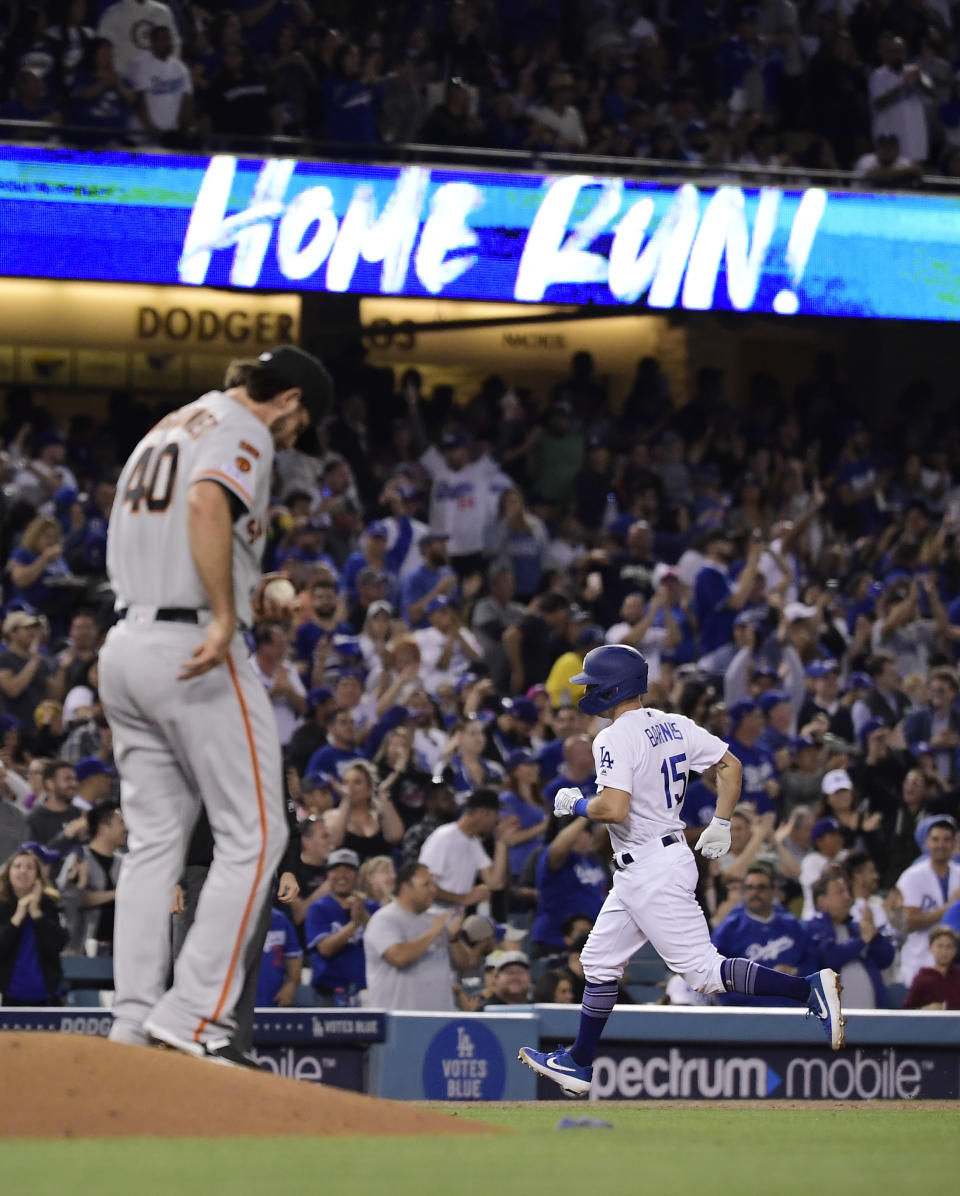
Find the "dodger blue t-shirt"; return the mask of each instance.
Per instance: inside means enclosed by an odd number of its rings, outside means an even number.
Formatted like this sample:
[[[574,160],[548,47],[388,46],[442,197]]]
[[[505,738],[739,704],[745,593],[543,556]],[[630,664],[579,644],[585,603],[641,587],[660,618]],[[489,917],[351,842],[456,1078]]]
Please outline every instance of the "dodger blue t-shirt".
[[[562,867],[556,870],[550,869],[548,862],[548,849],[544,848],[536,865],[536,884],[538,896],[537,912],[531,928],[531,941],[563,948],[563,923],[574,914],[582,914],[594,921],[598,915],[608,893],[609,882],[606,870],[597,856],[591,853],[583,855],[571,852]]]
[[[770,920],[765,922],[748,914],[742,905],[735,908],[714,931],[712,938],[717,949],[725,958],[745,958],[769,968],[775,968],[779,965],[788,965],[797,969],[797,975],[805,976],[820,968],[816,951],[805,929],[797,919],[782,909],[775,908]],[[723,993],[718,996],[720,1004],[751,1005],[769,1007],[796,1007],[796,1003],[787,998],[729,993]]]
[[[349,914],[334,895],[330,894],[309,906],[305,926],[305,940],[307,949],[312,952],[313,985],[320,991],[342,991],[352,995],[366,988],[365,962],[362,927],[358,927],[345,947],[334,956],[325,959],[316,949],[317,943],[322,939],[343,929],[349,920]],[[377,902],[367,899],[364,903],[369,914],[373,914],[379,907]]]
[[[521,829],[526,830],[543,821],[546,816],[546,811],[530,804],[517,794],[511,791],[506,791],[500,794],[500,803],[501,817],[513,816],[519,819]],[[531,855],[543,845],[543,835],[541,834],[524,843],[508,848],[508,865],[511,877],[515,878],[521,875],[524,867]]]
[[[756,744],[752,747],[747,747],[732,736],[727,742],[730,752],[739,759],[743,767],[743,777],[741,793],[741,800],[754,802],[758,815],[777,809],[774,802],[763,787],[768,780],[778,780],[778,774],[772,755]]]
[[[283,912],[275,908],[271,912],[271,921],[264,945],[257,986],[255,1003],[257,1007],[273,1006],[277,995],[285,980],[286,958],[301,958],[302,952],[294,926]]]

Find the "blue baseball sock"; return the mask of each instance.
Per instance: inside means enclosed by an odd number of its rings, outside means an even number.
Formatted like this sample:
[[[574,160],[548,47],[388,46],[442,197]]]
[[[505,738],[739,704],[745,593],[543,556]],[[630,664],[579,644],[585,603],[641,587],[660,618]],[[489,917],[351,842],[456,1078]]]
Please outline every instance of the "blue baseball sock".
[[[616,981],[597,983],[587,982],[585,986],[577,1039],[568,1052],[577,1065],[583,1067],[590,1066],[596,1054],[599,1041],[607,1020],[617,1000],[619,987]]]
[[[729,958],[723,960],[721,966],[721,978],[726,991],[752,995],[784,997],[805,1004],[810,996],[810,985],[805,978],[779,972],[743,958]]]

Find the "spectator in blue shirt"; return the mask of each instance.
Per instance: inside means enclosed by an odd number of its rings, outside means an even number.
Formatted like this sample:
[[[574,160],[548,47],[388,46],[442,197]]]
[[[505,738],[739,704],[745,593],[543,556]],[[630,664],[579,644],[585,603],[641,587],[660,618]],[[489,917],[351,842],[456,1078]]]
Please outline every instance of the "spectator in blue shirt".
[[[409,626],[414,629],[422,629],[429,625],[426,613],[427,607],[437,597],[457,597],[457,575],[449,563],[446,534],[430,531],[421,537],[418,547],[424,562],[407,575],[402,584],[401,595],[402,614]]]
[[[740,760],[743,767],[743,777],[741,799],[753,803],[758,814],[776,810],[775,800],[779,795],[778,772],[772,756],[757,743],[764,728],[764,716],[759,704],[752,699],[746,698],[732,704],[728,711],[730,737],[727,741],[731,752]]]
[[[305,770],[307,774],[326,773],[340,778],[350,762],[362,756],[358,746],[358,733],[354,717],[351,711],[345,707],[338,707],[334,712],[327,725],[327,744],[313,753]]]
[[[126,129],[134,110],[135,94],[115,69],[112,44],[107,38],[95,38],[89,43],[75,75],[69,94],[67,113],[68,123],[120,134]]]
[[[553,798],[560,789],[566,787],[577,787],[585,797],[593,796],[597,791],[591,738],[582,734],[574,734],[564,741],[562,753],[562,764],[560,772],[544,786],[543,795],[548,807],[552,807]]]
[[[887,995],[881,971],[892,964],[896,951],[894,940],[878,929],[868,905],[863,908],[859,924],[851,916],[854,900],[847,877],[828,870],[813,886],[812,892],[817,914],[804,924],[819,956],[819,966],[833,969],[839,975],[843,986],[845,1007],[855,1009],[882,1009],[887,1007]]]
[[[38,610],[44,610],[57,593],[49,583],[53,580],[72,576],[63,554],[63,538],[60,526],[56,519],[39,515],[26,528],[19,544],[10,555],[8,567],[14,589],[11,597]]]
[[[549,816],[540,790],[538,761],[531,751],[521,748],[510,753],[506,759],[508,788],[500,794],[501,817],[515,816],[521,829],[512,837],[508,853],[508,865],[511,877],[515,880],[519,878],[528,859],[543,843],[543,836],[549,824]]]
[[[373,569],[379,574],[385,574],[389,580],[389,591],[385,597],[391,602],[395,601],[396,579],[399,563],[393,559],[393,553],[386,550],[390,531],[383,521],[375,521],[366,527],[361,543],[361,549],[350,554],[344,563],[340,580],[341,592],[345,594],[350,604],[358,602],[357,578],[364,569]]]
[[[496,520],[486,532],[485,552],[494,559],[507,561],[512,566],[517,596],[524,600],[530,599],[539,587],[542,575],[544,556],[551,539],[542,520],[528,511],[521,490],[511,487],[502,493],[499,500]]]
[[[571,917],[579,914],[594,922],[605,900],[609,887],[608,872],[596,851],[593,829],[586,818],[572,818],[562,829],[557,830],[560,824],[554,819],[552,825],[556,832],[549,845],[542,850],[536,865],[537,911],[531,929],[531,948],[534,956],[550,954],[564,947],[564,923]]]
[[[264,944],[255,1000],[256,1007],[285,1007],[293,1004],[302,973],[303,953],[295,930],[287,915],[273,907],[268,931]]]
[[[312,903],[308,909],[305,926],[306,948],[313,953],[313,984],[319,1004],[327,1006],[355,1005],[359,1003],[359,994],[366,986],[363,932],[370,917],[379,907],[376,902],[366,899],[355,890],[360,862],[356,852],[343,848],[331,852],[327,858],[327,877],[330,888],[329,894]]]
[[[746,872],[742,887],[743,900],[714,930],[712,938],[719,953],[728,958],[745,958],[762,965],[792,975],[805,976],[820,968],[806,931],[800,921],[776,904],[776,892],[771,871],[763,866],[751,866]],[[752,996],[725,992],[718,999],[721,1004],[785,1007],[792,1004],[787,998]]]
[[[737,612],[743,609],[751,595],[764,546],[761,539],[751,539],[745,564],[734,585],[730,582],[730,566],[733,554],[733,545],[725,532],[717,529],[709,533],[703,549],[706,561],[697,574],[694,583],[694,608],[700,631],[702,657],[700,664],[704,670],[714,673],[722,673],[734,654],[733,627]]]
[[[328,141],[346,143],[372,143],[378,140],[376,109],[379,99],[377,90],[366,78],[361,78],[362,66],[359,52],[356,46],[345,43],[334,52],[331,73],[325,89],[325,134]]]

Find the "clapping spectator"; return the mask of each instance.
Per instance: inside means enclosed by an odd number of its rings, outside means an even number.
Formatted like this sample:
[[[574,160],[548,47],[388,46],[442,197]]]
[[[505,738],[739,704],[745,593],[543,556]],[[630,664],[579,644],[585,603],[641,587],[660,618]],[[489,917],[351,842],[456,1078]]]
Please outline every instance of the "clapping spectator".
[[[327,1006],[356,1005],[360,999],[358,995],[366,986],[363,935],[371,916],[378,908],[376,902],[364,898],[356,889],[360,860],[356,853],[345,847],[331,852],[326,861],[330,891],[310,905],[306,914],[305,937],[307,949],[313,952],[313,985],[319,1004]]]
[[[364,940],[370,1005],[393,1011],[449,1011],[454,1009],[451,957],[455,952],[467,952],[462,944],[453,942],[462,922],[462,914],[449,909],[430,912],[436,897],[436,886],[427,867],[415,862],[403,866],[398,875],[396,900],[373,914],[365,931]]]
[[[453,729],[445,750],[452,770],[454,789],[458,799],[463,799],[478,788],[501,784],[504,778],[504,769],[500,764],[485,754],[487,747],[482,722],[475,716],[463,720]]]
[[[49,582],[72,575],[63,554],[63,540],[60,525],[52,518],[38,516],[26,528],[19,544],[11,554],[7,565],[13,587],[13,597],[33,609],[46,610],[57,594]]]
[[[437,827],[424,842],[418,860],[430,869],[437,886],[436,900],[447,905],[469,907],[488,901],[492,893],[501,891],[507,883],[508,873],[507,861],[508,839],[517,828],[515,820],[508,818],[499,821],[499,800],[496,792],[487,788],[478,788],[468,796],[458,820]],[[480,841],[491,833],[495,833],[495,849],[493,859],[488,854]]]
[[[539,854],[536,867],[537,908],[531,928],[531,947],[534,955],[548,955],[566,946],[565,927],[568,919],[576,914],[595,922],[605,899],[609,885],[609,874],[598,853],[594,829],[585,818],[573,818],[563,826],[554,818],[547,833],[548,843]]]
[[[57,893],[46,884],[42,863],[32,851],[18,851],[8,859],[0,870],[0,994],[4,1006],[59,1005],[59,991],[62,975],[60,953],[66,941],[66,933],[61,924]]]
[[[276,623],[259,623],[254,630],[255,651],[249,659],[253,670],[263,685],[270,700],[276,721],[281,745],[286,748],[293,736],[298,719],[305,713],[307,701],[306,691],[294,666],[286,658],[289,647],[289,637],[284,628]]]
[[[129,126],[136,101],[136,94],[115,68],[111,43],[106,38],[95,38],[88,46],[74,77],[68,96],[67,119],[70,124],[94,129],[119,137]]]
[[[529,858],[543,845],[544,835],[549,825],[550,816],[542,795],[539,777],[540,770],[536,757],[528,750],[519,748],[508,754],[506,783],[510,787],[500,793],[500,804],[503,816],[517,818],[519,828],[508,851],[508,865],[512,882],[516,884]]]
[[[326,139],[332,142],[356,144],[372,143],[378,140],[377,125],[377,109],[379,105],[379,90],[365,69],[356,46],[345,43],[334,52],[331,74],[325,84],[324,98]]]
[[[549,541],[549,536],[543,522],[527,510],[522,491],[511,487],[500,495],[495,521],[489,526],[486,537],[486,553],[496,561],[509,564],[512,570],[516,593],[522,600],[528,600],[539,588],[542,575],[544,555]]]
[[[814,885],[812,891],[816,914],[805,925],[823,967],[831,968],[840,976],[843,987],[845,1007],[855,1009],[884,1009],[887,1004],[886,990],[881,972],[893,963],[896,950],[894,941],[878,929],[869,906],[864,906],[858,923],[851,915],[854,899],[845,874],[832,872],[825,873]]]
[[[397,875],[393,859],[386,855],[367,857],[362,863],[358,874],[357,889],[382,907],[388,904],[394,899],[397,885]]]
[[[49,762],[44,770],[42,802],[35,804],[28,817],[28,822],[31,838],[55,851],[65,850],[85,839],[87,831],[86,817],[72,802],[76,792],[77,783],[74,767],[65,760],[57,759]]]

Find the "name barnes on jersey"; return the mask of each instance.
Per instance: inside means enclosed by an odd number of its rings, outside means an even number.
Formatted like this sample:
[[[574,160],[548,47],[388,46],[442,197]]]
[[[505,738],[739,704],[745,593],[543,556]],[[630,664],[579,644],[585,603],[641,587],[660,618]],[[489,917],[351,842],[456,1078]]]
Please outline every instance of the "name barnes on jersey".
[[[663,742],[675,740],[680,741],[684,737],[673,720],[669,722],[658,723],[643,729],[652,746],[656,747]]]

